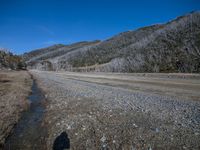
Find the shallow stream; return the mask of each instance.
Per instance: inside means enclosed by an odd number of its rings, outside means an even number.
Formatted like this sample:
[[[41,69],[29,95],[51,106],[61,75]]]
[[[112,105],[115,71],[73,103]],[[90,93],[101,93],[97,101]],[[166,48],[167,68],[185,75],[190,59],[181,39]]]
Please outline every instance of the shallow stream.
[[[44,115],[45,108],[44,104],[45,98],[43,94],[40,89],[39,89],[35,80],[33,80],[32,91],[31,95],[28,98],[30,102],[30,108],[26,111],[24,111],[20,120],[14,128],[13,132],[8,138],[5,145],[4,149],[7,150],[42,150],[46,149],[45,138],[46,133],[46,129],[43,125],[42,127],[42,122]]]

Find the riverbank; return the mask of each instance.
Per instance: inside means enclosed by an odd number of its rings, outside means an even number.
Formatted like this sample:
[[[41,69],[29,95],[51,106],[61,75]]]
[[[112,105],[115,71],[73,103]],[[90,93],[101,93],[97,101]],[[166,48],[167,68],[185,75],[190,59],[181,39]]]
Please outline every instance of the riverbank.
[[[42,92],[38,87],[37,85],[37,81],[33,78],[33,82],[31,90],[32,91],[30,95],[28,96],[28,100],[30,103],[29,109],[23,112],[19,121],[15,127],[14,128],[12,133],[6,140],[5,147],[4,145],[4,150],[46,150],[46,139],[47,128],[43,122],[45,110],[45,98]]]
[[[32,81],[31,77],[27,71],[1,71],[0,74],[0,149],[3,147],[5,140],[12,131],[13,127],[16,125],[20,118],[23,111],[28,109],[29,105],[29,101],[28,103],[27,98],[28,97],[31,91]]]
[[[198,78],[181,78],[177,77],[170,78],[166,75],[161,77],[157,75],[141,76],[137,74],[85,73],[56,72],[38,71],[30,71],[35,80],[31,80],[31,75],[27,72],[23,71],[18,72],[12,71],[0,72],[0,129],[1,144],[4,144],[5,138],[9,135],[7,139],[7,143],[13,146],[13,141],[17,143],[16,147],[11,149],[42,149],[52,149],[56,144],[55,140],[64,135],[68,145],[72,149],[155,149],[199,149],[200,127],[200,98],[199,90],[200,88],[200,82]],[[15,125],[16,125],[11,135],[9,134]],[[47,130],[43,133],[45,126]],[[41,103],[45,102],[45,106]],[[17,147],[22,144],[20,148]],[[21,112],[27,109],[27,111]]]

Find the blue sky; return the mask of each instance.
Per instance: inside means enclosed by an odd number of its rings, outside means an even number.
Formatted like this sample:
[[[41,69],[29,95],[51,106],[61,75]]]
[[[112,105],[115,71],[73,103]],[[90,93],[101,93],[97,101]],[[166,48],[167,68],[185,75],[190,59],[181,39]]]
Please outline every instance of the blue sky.
[[[2,47],[10,49],[13,53],[20,54],[38,48],[44,47],[59,43],[67,44],[80,41],[93,40],[99,39],[102,40],[106,39],[116,34],[129,30],[133,30],[141,27],[158,23],[164,23],[186,13],[197,10],[200,10],[200,0],[0,0],[0,48]]]

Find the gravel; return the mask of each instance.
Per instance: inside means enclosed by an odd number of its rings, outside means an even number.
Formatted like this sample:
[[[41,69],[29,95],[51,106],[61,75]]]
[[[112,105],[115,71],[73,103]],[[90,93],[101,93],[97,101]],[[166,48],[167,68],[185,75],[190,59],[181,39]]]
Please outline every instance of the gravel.
[[[55,139],[61,132],[66,131],[69,136],[71,149],[200,149],[200,101],[186,98],[182,98],[175,96],[156,94],[153,92],[143,92],[118,86],[114,86],[85,81],[83,79],[79,80],[68,78],[65,73],[58,74],[54,72],[50,72],[30,71],[38,80],[39,85],[45,93],[47,99],[46,114],[45,122],[48,129],[47,145],[50,150]]]

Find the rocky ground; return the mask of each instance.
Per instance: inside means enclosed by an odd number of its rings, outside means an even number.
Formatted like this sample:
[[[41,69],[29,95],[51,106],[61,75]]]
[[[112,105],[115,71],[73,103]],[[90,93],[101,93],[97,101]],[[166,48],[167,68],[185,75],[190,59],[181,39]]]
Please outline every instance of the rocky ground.
[[[28,104],[27,97],[31,91],[31,87],[32,83],[31,76],[25,71],[0,71],[0,149],[1,149],[4,143],[6,138],[10,133],[12,130],[14,126],[18,121],[20,117],[22,111],[28,108]]]
[[[189,77],[184,75],[172,77],[168,75],[147,75],[122,74],[72,73],[62,72],[58,73],[54,72],[50,72],[30,71],[37,80],[40,88],[45,92],[47,100],[45,125],[48,127],[47,148],[51,150],[55,139],[61,132],[66,131],[69,137],[71,149],[110,149],[147,149],[151,150],[162,149],[200,149],[200,84],[199,75]]]

